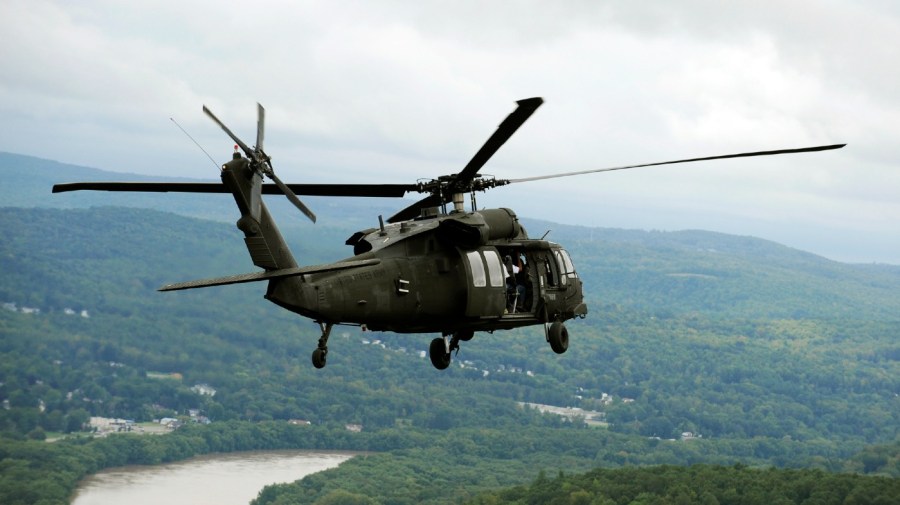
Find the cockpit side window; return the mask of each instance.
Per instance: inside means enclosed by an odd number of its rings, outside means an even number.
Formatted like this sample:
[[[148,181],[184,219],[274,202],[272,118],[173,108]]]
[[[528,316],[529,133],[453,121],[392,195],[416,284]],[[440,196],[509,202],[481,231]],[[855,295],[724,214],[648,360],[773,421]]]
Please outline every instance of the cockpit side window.
[[[555,251],[555,256],[558,268],[559,268],[561,284],[566,284],[568,279],[576,279],[577,275],[570,257],[565,249],[559,249]]]
[[[559,250],[557,250],[554,255],[556,260],[557,267],[560,274],[560,284],[565,286],[567,279],[565,265],[564,261],[561,254]]]
[[[571,278],[577,278],[577,276],[574,265],[569,255],[566,250],[560,248],[560,252],[566,266],[566,274]]]

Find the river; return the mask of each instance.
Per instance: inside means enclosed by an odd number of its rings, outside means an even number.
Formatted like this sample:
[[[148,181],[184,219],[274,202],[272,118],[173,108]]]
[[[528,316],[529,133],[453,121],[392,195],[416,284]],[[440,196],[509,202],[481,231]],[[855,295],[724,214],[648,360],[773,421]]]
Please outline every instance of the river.
[[[132,466],[108,469],[86,478],[77,489],[72,505],[112,505],[119,504],[142,505],[246,505],[268,484],[295,481],[309,474],[335,467],[352,457],[354,453],[295,451],[260,451],[207,455],[169,464],[146,466]]]

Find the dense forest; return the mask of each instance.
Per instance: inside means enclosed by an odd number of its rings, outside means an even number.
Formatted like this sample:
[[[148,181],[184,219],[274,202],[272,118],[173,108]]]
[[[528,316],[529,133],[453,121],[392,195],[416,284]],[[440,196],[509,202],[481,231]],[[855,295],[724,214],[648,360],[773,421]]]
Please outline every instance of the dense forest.
[[[529,486],[518,487],[507,491],[486,493],[468,502],[473,505],[526,504],[596,504],[600,505],[653,504],[665,505],[688,504],[829,504],[895,504],[900,493],[900,479],[864,477],[852,474],[831,474],[816,470],[796,470],[752,469],[742,465],[730,467],[712,467],[704,464],[690,467],[662,466],[647,468],[597,469],[578,476],[560,475],[552,480],[542,474]]]
[[[701,232],[663,233],[569,227],[525,220],[530,231],[540,234],[552,226],[551,238],[567,246],[585,283],[590,311],[587,319],[570,325],[572,343],[566,355],[553,354],[539,329],[481,334],[464,346],[452,368],[438,373],[422,355],[431,336],[370,333],[354,328],[336,328],[327,369],[314,370],[308,359],[319,333],[316,325],[265,302],[259,284],[162,294],[154,291],[164,283],[253,271],[235,226],[150,210],[120,207],[49,209],[42,204],[49,194],[27,200],[28,184],[24,183],[14,208],[0,208],[0,224],[6,238],[0,245],[0,458],[0,503],[20,495],[23,475],[36,482],[64,475],[47,503],[62,503],[81,475],[123,463],[168,461],[206,452],[264,448],[330,448],[378,452],[291,485],[266,487],[258,503],[309,503],[363,495],[382,503],[458,502],[467,498],[487,503],[503,494],[476,496],[479,492],[533,481],[542,469],[548,475],[636,465],[720,465],[725,478],[744,478],[729,471],[736,464],[899,476],[900,461],[900,266],[841,264],[758,239]],[[364,209],[321,201],[323,227],[285,218],[284,231],[301,262],[329,261],[351,254],[342,241],[373,216]],[[117,436],[102,440],[74,439],[48,444],[41,440],[79,431],[90,415],[143,420],[186,416],[189,410],[201,411],[213,424],[188,426],[164,437]],[[521,406],[525,402],[596,410],[604,424],[589,428],[582,417],[564,418]],[[239,443],[226,441],[248,430],[263,430]],[[29,169],[52,180],[45,161]],[[309,428],[288,428],[290,418],[310,421]],[[193,385],[214,387],[215,395],[199,394]],[[380,493],[370,488],[377,482],[396,482]],[[235,219],[233,206],[223,206],[225,222]],[[362,425],[362,433],[347,432],[346,424]],[[193,215],[213,212],[201,205]]]

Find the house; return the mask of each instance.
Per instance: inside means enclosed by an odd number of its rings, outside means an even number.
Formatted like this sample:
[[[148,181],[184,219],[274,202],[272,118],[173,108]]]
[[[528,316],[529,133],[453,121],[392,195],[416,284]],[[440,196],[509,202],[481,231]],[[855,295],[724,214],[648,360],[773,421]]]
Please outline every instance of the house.
[[[167,428],[172,430],[176,429],[182,425],[179,420],[174,418],[170,418],[166,417],[159,420],[159,424]]]
[[[191,387],[191,389],[194,392],[201,395],[213,396],[216,394],[216,390],[207,384],[197,384]]]

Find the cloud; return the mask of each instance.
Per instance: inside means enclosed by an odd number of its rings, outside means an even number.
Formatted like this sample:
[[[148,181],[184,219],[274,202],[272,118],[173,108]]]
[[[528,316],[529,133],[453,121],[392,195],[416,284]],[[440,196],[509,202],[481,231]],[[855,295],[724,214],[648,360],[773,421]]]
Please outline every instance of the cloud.
[[[459,171],[521,97],[544,96],[546,103],[483,170],[499,177],[519,177],[732,152],[848,142],[845,151],[606,174],[498,190],[480,201],[509,206],[499,196],[530,203],[518,214],[615,226],[671,229],[716,226],[718,231],[790,237],[792,227],[832,227],[834,239],[814,238],[791,244],[828,254],[854,229],[890,236],[900,216],[900,187],[896,167],[900,149],[893,138],[900,122],[897,88],[900,83],[900,11],[890,2],[575,2],[263,2],[161,1],[134,6],[110,1],[64,2],[7,0],[0,26],[8,41],[0,50],[0,149],[118,171],[199,177],[213,176],[209,161],[168,119],[173,116],[219,161],[230,155],[231,143],[199,110],[205,103],[247,142],[254,138],[256,100],[267,106],[267,146],[282,179],[311,182],[406,182]],[[900,262],[882,243],[852,257]]]

